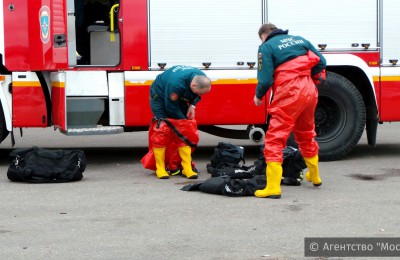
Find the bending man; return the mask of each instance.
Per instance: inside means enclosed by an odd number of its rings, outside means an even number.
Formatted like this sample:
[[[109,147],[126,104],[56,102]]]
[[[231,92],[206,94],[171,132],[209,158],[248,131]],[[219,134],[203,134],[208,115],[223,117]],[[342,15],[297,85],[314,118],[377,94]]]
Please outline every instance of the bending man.
[[[156,165],[156,172],[157,178],[164,179],[170,178],[165,166],[165,153],[167,145],[173,141],[177,143],[179,154],[181,158],[182,172],[188,179],[193,179],[198,177],[197,173],[193,171],[191,163],[191,147],[186,143],[177,137],[171,129],[162,119],[178,119],[177,128],[183,132],[188,129],[191,130],[195,129],[197,137],[196,144],[198,140],[197,126],[195,120],[195,106],[201,99],[201,95],[208,93],[211,89],[211,80],[199,69],[188,66],[180,65],[174,66],[157,76],[150,89],[150,103],[153,114],[157,120],[157,124],[153,124],[154,133],[151,138]]]

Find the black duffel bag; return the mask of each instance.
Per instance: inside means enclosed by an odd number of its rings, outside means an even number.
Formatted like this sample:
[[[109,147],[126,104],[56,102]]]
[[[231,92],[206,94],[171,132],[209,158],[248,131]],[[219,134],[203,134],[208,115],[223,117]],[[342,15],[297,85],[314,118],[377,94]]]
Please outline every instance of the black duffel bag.
[[[84,172],[87,163],[85,153],[81,150],[54,150],[39,148],[35,146],[31,148],[22,148],[13,150],[9,156],[9,167],[7,173],[8,180],[19,182],[44,183],[55,183],[75,181],[80,181],[83,177],[82,173]]]

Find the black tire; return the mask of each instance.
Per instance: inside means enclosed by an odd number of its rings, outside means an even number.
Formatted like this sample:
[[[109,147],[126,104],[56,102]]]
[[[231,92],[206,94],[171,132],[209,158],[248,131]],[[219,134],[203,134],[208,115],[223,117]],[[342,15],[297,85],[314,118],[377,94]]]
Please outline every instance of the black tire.
[[[361,138],[365,127],[366,119],[366,111],[362,96],[356,87],[348,80],[344,77],[336,73],[328,72],[326,84],[318,86],[319,96],[318,102],[315,114],[316,135],[316,140],[319,144],[319,157],[321,161],[329,161],[341,159],[351,151]]]
[[[328,72],[326,84],[318,86],[319,98],[315,114],[316,135],[316,140],[319,144],[319,159],[322,161],[330,161],[342,159],[353,149],[360,139],[363,133],[366,121],[366,115],[365,106],[361,95],[355,86],[348,80],[342,76],[332,72]],[[293,133],[287,140],[287,145],[298,148],[298,146],[294,139]]]
[[[4,114],[1,102],[0,103],[0,143],[8,136],[9,132],[6,127],[6,123]]]

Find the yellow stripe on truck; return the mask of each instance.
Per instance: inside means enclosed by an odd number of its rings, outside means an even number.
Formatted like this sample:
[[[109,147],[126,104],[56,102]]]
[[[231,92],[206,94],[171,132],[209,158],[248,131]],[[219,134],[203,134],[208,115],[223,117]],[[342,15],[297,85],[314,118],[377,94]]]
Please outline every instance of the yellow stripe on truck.
[[[144,81],[140,81],[136,82],[129,81],[125,81],[125,86],[144,86],[151,85],[153,81],[154,80],[148,80]]]
[[[211,84],[216,85],[226,85],[243,84],[257,84],[257,79],[219,79],[211,82],[213,83]]]
[[[65,88],[65,82],[52,82],[51,85],[52,87],[59,88]]]
[[[13,81],[12,85],[14,86],[12,87],[41,87],[41,85],[39,81]]]
[[[388,82],[389,81],[393,82],[396,81],[396,82],[400,81],[400,76],[384,76],[378,77],[380,76],[373,76],[373,81],[375,82],[384,81]]]

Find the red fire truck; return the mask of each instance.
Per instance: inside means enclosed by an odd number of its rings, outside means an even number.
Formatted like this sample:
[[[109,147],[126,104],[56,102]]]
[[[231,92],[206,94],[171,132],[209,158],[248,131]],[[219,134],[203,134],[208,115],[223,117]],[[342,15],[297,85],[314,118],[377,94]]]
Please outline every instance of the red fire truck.
[[[199,103],[196,116],[201,130],[215,135],[232,138],[249,138],[257,142],[262,140],[267,121],[266,107],[255,107],[252,102],[257,81],[257,49],[260,43],[257,33],[261,23],[271,22],[295,35],[301,35],[315,44],[327,59],[328,85],[319,87],[319,101],[315,116],[317,139],[320,145],[320,159],[335,160],[342,158],[354,148],[365,130],[369,145],[375,145],[378,123],[400,120],[400,109],[396,109],[400,99],[400,67],[396,64],[400,55],[397,32],[400,22],[397,18],[400,8],[396,0],[348,0],[325,1],[310,0],[294,1],[266,0],[167,0],[2,0],[0,28],[0,84],[0,141],[4,140],[15,128],[54,127],[66,135],[112,134],[133,131],[146,131],[152,117],[148,99],[150,83],[166,68],[179,64],[189,65],[203,69],[213,82],[212,92]]]

